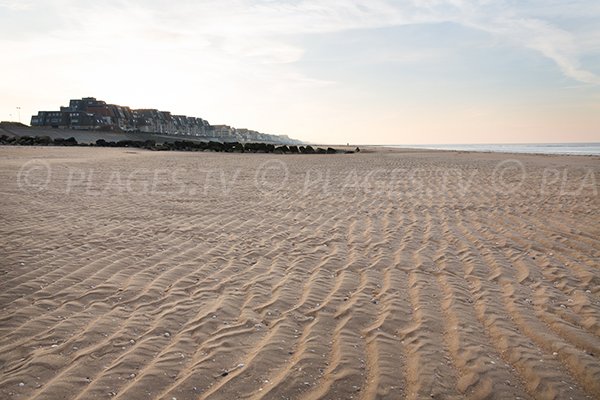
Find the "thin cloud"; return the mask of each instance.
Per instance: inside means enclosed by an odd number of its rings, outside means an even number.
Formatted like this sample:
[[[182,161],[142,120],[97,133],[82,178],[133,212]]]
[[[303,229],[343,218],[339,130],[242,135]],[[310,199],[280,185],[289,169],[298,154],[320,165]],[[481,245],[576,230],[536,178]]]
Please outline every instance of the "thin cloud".
[[[212,16],[209,23],[200,28],[203,33],[219,34],[230,38],[242,35],[269,37],[296,34],[326,33],[355,29],[366,29],[424,23],[452,22],[487,32],[508,43],[534,50],[553,61],[566,77],[588,84],[600,84],[600,76],[582,67],[579,58],[586,49],[581,47],[581,43],[586,43],[585,36],[598,35],[598,31],[583,33],[584,37],[577,37],[583,34],[571,32],[543,19],[534,17],[538,13],[548,19],[571,17],[582,18],[582,12],[589,4],[587,17],[594,16],[600,18],[600,7],[589,1],[578,1],[577,5],[534,1],[525,2],[444,0],[392,1],[375,0],[367,3],[360,1],[331,1],[326,3],[314,0],[305,0],[292,3],[272,1],[239,1],[213,1],[200,6],[190,3],[178,11],[189,13],[190,9],[196,9],[202,15]],[[285,44],[264,46],[264,53],[281,51]],[[592,40],[587,47],[599,45]],[[302,50],[296,49],[296,55],[300,56]]]
[[[547,22],[528,18],[498,18],[484,22],[477,20],[464,22],[465,24],[490,33],[514,45],[521,46],[537,51],[555,63],[560,69],[564,75],[580,82],[595,85],[600,84],[600,76],[581,67],[578,56],[581,52],[573,35],[565,30],[556,27]]]
[[[550,1],[525,1],[517,3],[504,1],[424,0],[405,1],[375,0],[367,2],[355,0],[333,0],[325,2],[315,0],[285,1],[231,0],[179,1],[176,8],[163,1],[114,0],[99,3],[83,0],[54,0],[54,13],[61,16],[62,29],[70,39],[81,33],[106,37],[106,33],[116,37],[124,33],[129,37],[156,35],[155,41],[180,42],[189,44],[209,42],[224,52],[264,63],[293,63],[302,57],[304,49],[288,40],[289,36],[426,23],[451,22],[490,33],[502,41],[534,50],[553,61],[565,76],[584,83],[600,84],[600,76],[581,65],[580,58],[586,50],[597,51],[598,43],[593,39],[599,35],[600,28],[585,32],[571,32],[548,21],[563,17],[581,18],[583,10],[589,5],[588,17],[600,17],[600,7],[593,2],[578,1],[576,6]],[[0,7],[34,11],[28,1],[0,0]]]
[[[0,9],[3,9],[2,8],[14,11],[20,11],[29,10],[33,7],[33,3],[32,1],[22,0],[0,0]]]

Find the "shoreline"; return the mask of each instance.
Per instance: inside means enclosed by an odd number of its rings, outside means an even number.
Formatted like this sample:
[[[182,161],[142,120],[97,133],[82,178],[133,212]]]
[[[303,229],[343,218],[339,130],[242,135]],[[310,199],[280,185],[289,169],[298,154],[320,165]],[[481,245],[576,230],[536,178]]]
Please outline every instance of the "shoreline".
[[[71,149],[75,151],[83,149],[121,150],[125,152],[170,153],[194,154],[198,155],[207,154],[216,154],[233,156],[237,155],[256,156],[264,155],[289,157],[308,156],[324,157],[333,156],[342,156],[346,157],[378,154],[382,155],[391,154],[404,154],[414,156],[421,154],[426,157],[435,155],[470,156],[473,160],[478,159],[505,160],[508,156],[512,159],[522,159],[529,160],[539,158],[544,159],[571,160],[575,161],[579,160],[600,161],[600,155],[566,154],[526,153],[519,153],[484,151],[449,150],[435,149],[421,149],[375,146],[336,146],[337,154],[316,153],[248,152],[237,152],[201,150],[191,150],[157,151],[143,148],[131,147],[74,146],[14,145],[0,145],[0,149],[6,148],[37,149]],[[361,152],[349,154],[345,152],[354,151],[358,147]],[[327,148],[331,145],[320,145],[320,149]],[[580,164],[576,161],[575,165]]]
[[[280,155],[287,156],[318,156],[343,155],[350,156],[346,151],[352,151],[358,147],[361,151],[355,154],[358,156],[366,154],[407,154],[411,155],[422,154],[426,155],[435,154],[441,154],[483,156],[491,156],[494,158],[505,156],[526,157],[549,157],[600,160],[600,155],[590,154],[562,154],[509,152],[491,151],[456,150],[436,149],[426,149],[406,148],[383,146],[345,146],[343,145],[334,147],[339,152],[335,154],[290,153],[238,152],[216,151],[205,150],[203,151],[181,150],[175,151],[178,153],[185,153],[208,154],[217,153],[223,155],[272,155],[276,156]],[[101,149],[105,150],[112,149],[143,151],[151,153],[163,153],[166,151],[155,151],[144,148],[132,147],[84,145],[80,146],[47,145],[6,145],[0,144],[0,149],[7,148],[18,148],[53,149],[57,148],[70,149]],[[310,146],[318,146],[325,149],[334,145],[316,144],[310,144]]]
[[[441,146],[437,148],[431,148],[414,146],[402,147],[401,145],[395,146],[384,146],[387,147],[392,147],[410,149],[422,149],[444,151],[456,151],[493,153],[516,154],[528,154],[551,155],[567,155],[590,156],[600,156],[600,150],[596,150],[592,153],[588,152],[575,151],[553,152],[547,151],[545,152],[540,150],[538,151],[533,150],[529,151],[523,150],[516,151],[509,149],[504,149],[500,148],[496,149],[491,149],[487,148],[477,149],[478,146],[495,147],[509,146],[522,147],[556,147],[572,145],[571,147],[579,145],[589,145],[595,149],[600,149],[600,142],[596,143],[564,143],[515,144],[497,144],[453,145],[445,145],[449,148],[445,148]],[[450,148],[453,147],[471,146],[473,148]]]

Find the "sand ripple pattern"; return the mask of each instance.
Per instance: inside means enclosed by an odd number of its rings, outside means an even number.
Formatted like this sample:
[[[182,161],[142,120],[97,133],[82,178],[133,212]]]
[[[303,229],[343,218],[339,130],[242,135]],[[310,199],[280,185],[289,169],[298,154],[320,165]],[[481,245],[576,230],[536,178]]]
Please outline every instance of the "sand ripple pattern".
[[[408,152],[322,156],[294,156],[132,152],[121,149],[15,148],[0,150],[1,211],[0,304],[0,399],[422,399],[495,398],[600,399],[600,163],[598,158],[516,156],[528,173],[502,176],[519,182],[518,191],[499,192],[493,168],[507,156],[425,152]],[[52,166],[52,180],[44,191],[25,191],[16,184],[20,167],[34,157]],[[126,189],[114,172],[123,177],[138,168],[136,186],[156,170],[177,171],[177,180],[165,183],[158,194]],[[568,169],[572,183],[591,171],[597,179],[577,194],[566,193],[561,180],[541,189],[545,168]],[[89,180],[64,191],[75,170],[94,173]],[[269,160],[281,160],[286,168],[256,173]]]

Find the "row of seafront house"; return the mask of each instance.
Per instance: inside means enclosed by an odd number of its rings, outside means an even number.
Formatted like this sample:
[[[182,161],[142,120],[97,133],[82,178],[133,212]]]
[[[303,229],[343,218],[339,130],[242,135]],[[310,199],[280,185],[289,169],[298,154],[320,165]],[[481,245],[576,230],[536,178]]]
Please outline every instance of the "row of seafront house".
[[[275,135],[262,133],[247,129],[238,129],[225,125],[211,125],[205,119],[180,115],[173,115],[167,111],[161,111],[154,109],[132,109],[126,106],[110,104],[92,97],[87,97],[80,99],[71,99],[68,107],[60,107],[60,111],[40,111],[31,118],[31,126],[59,128],[63,129],[96,130],[123,132],[141,132],[168,135],[190,136],[208,140],[216,140],[224,142],[263,142],[293,144],[301,143],[284,135]]]

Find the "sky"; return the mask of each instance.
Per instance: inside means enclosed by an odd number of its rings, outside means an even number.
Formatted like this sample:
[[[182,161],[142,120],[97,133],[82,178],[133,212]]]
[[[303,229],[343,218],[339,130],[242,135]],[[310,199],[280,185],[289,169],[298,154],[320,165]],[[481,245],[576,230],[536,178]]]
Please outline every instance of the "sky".
[[[206,119],[213,124],[223,124],[289,136],[313,143],[393,144],[600,142],[600,0],[368,0],[0,0],[0,119],[27,122],[39,110],[57,110],[72,98],[91,97],[134,108],[154,108]]]

